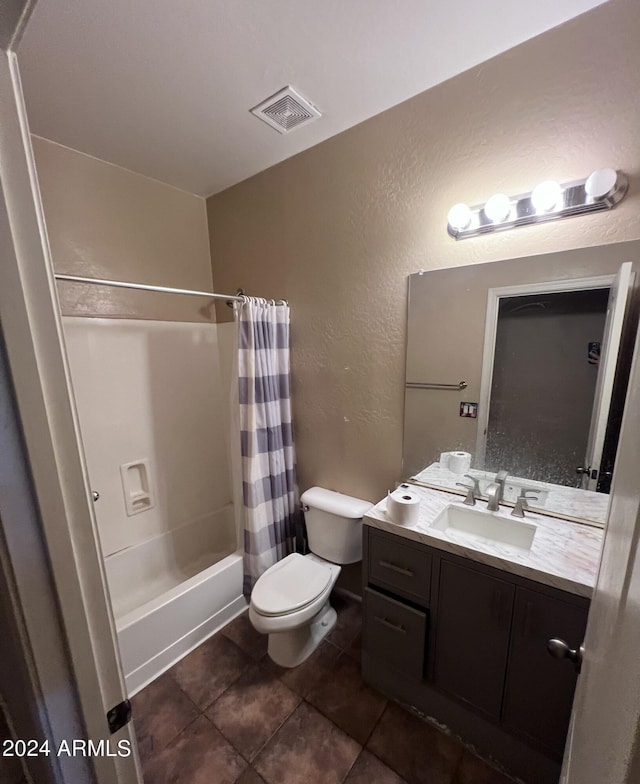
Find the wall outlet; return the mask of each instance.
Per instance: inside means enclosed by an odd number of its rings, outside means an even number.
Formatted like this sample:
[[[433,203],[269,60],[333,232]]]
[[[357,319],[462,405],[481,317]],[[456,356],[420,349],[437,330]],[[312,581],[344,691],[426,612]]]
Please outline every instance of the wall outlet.
[[[460,402],[460,417],[477,418],[478,406],[478,402]]]

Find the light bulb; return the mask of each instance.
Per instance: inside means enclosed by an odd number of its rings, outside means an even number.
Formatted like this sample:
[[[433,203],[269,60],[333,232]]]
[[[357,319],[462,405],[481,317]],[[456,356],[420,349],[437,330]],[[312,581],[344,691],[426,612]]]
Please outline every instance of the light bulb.
[[[531,195],[531,202],[537,213],[547,212],[555,208],[559,203],[562,197],[563,193],[562,189],[559,183],[555,181],[549,180],[542,182],[535,187]]]
[[[511,205],[509,198],[504,194],[498,193],[489,198],[484,207],[484,212],[488,219],[495,223],[504,221],[509,216]]]
[[[589,175],[584,186],[587,196],[595,200],[602,199],[615,187],[618,175],[614,169],[610,168],[603,168],[605,169],[596,170]]]
[[[448,225],[454,230],[458,231],[466,229],[471,223],[472,212],[468,205],[464,203],[458,203],[449,210],[448,217]]]

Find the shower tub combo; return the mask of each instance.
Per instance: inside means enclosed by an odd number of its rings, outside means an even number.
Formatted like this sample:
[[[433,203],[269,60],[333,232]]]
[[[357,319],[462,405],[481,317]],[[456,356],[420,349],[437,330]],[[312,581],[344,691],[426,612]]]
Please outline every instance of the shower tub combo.
[[[127,689],[130,697],[247,607],[242,591],[243,569],[240,539],[241,482],[236,479],[240,437],[233,413],[232,361],[235,344],[234,325],[75,317],[64,317],[66,343],[91,486],[100,494],[95,510]]]
[[[134,694],[245,609],[248,604],[241,591],[243,575],[242,552],[234,548],[232,541],[222,550],[211,534],[219,529],[208,519],[169,532],[110,556],[106,560],[107,575],[115,617],[120,650],[129,696]],[[234,531],[233,505],[228,505],[216,514],[227,531]]]

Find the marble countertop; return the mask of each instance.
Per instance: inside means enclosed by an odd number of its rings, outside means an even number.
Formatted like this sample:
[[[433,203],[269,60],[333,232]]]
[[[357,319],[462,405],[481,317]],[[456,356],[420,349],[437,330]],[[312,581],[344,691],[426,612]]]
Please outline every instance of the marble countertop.
[[[535,525],[537,530],[530,550],[486,540],[472,540],[464,534],[449,529],[446,533],[430,527],[437,515],[449,504],[462,505],[462,499],[455,494],[410,484],[409,491],[421,498],[418,522],[410,527],[393,523],[386,511],[387,501],[383,499],[368,512],[363,522],[372,527],[524,577],[581,596],[590,597],[596,580],[603,537],[603,529],[527,511],[525,521]],[[514,520],[510,515],[511,509],[506,507],[495,514]],[[486,509],[486,503],[478,500],[475,509]]]
[[[531,500],[530,505],[532,510],[536,509],[548,515],[578,522],[583,521],[590,521],[603,526],[606,518],[610,496],[607,494],[512,476],[508,476],[504,495],[508,501],[515,502],[520,488],[542,491],[538,502]],[[465,493],[456,486],[457,482],[469,483],[462,475],[454,473],[436,462],[428,466],[417,474],[411,477],[411,482],[435,488],[443,488],[454,493]],[[470,469],[467,473],[479,479],[481,491],[489,484],[495,481],[495,473],[487,472],[477,469]],[[513,488],[514,492],[508,493]]]

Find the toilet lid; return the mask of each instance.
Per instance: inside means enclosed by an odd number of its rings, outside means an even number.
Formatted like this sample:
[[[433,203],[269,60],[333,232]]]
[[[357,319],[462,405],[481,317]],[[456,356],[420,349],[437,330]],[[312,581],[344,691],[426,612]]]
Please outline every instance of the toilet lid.
[[[329,584],[332,574],[330,569],[314,560],[305,557],[297,553],[293,553],[271,567],[258,579],[251,595],[251,601],[255,609],[262,615],[279,615],[291,613],[306,606],[320,595]]]

